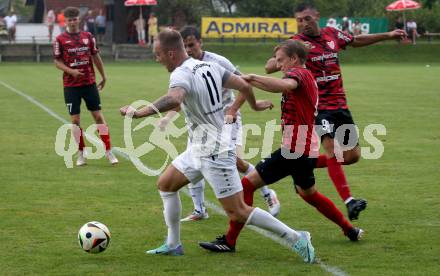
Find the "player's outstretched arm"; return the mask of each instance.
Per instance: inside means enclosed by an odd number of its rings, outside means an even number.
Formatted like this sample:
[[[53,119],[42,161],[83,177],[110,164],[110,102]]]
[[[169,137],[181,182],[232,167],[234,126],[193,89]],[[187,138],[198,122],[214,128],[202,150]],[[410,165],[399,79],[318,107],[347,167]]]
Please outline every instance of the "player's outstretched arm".
[[[406,38],[407,35],[405,31],[397,29],[390,32],[374,34],[364,34],[355,36],[353,40],[350,44],[353,47],[361,47],[370,45],[381,41],[388,40],[398,39],[402,39]]]
[[[122,116],[128,115],[132,115],[133,118],[138,118],[150,116],[156,113],[156,109],[157,110],[162,113],[167,111],[172,110],[180,106],[183,101],[186,92],[184,88],[180,87],[174,87],[169,89],[167,94],[158,99],[151,105],[146,106],[136,111],[133,107],[129,106],[124,106],[120,108],[120,112]]]
[[[158,122],[158,126],[160,130],[164,131],[166,127],[169,123],[169,122],[173,120],[173,119],[178,113],[181,109],[180,106],[176,108],[167,112],[165,116],[161,118]]]
[[[101,81],[97,86],[99,90],[102,90],[104,87],[106,82],[106,78],[104,68],[103,62],[98,52],[97,54],[93,55],[92,58],[93,62],[97,68],[101,76]]]
[[[269,92],[278,93],[288,92],[293,90],[297,88],[298,84],[296,80],[290,78],[280,79],[272,77],[262,76],[254,74],[250,74],[241,76],[253,86],[265,91]]]
[[[226,114],[231,116],[235,118],[238,111],[239,110],[246,100],[245,96],[243,94],[239,93],[232,105],[229,108]],[[270,100],[256,100],[256,104],[255,108],[252,109],[255,111],[263,111],[268,109],[272,109],[274,105],[273,104]]]
[[[238,111],[245,101],[247,100],[252,109],[256,111],[262,111],[268,109],[272,109],[273,105],[271,101],[267,100],[260,100],[256,101],[255,96],[250,85],[242,78],[235,75],[231,75],[224,85],[225,88],[229,88],[237,90],[240,92],[234,102],[229,108],[226,114],[226,122],[229,123],[235,121],[236,115]]]
[[[265,68],[266,73],[269,74],[280,71],[280,68],[277,67],[277,65],[275,57],[271,57],[266,63]]]
[[[252,109],[256,110],[258,107],[256,103],[256,101],[254,93],[253,93],[251,85],[249,84],[243,79],[239,76],[233,74],[232,73],[223,85],[224,88],[235,89],[233,90],[238,90],[240,93],[237,98],[236,102],[241,106],[244,102],[240,95],[244,95],[243,96],[248,102]]]

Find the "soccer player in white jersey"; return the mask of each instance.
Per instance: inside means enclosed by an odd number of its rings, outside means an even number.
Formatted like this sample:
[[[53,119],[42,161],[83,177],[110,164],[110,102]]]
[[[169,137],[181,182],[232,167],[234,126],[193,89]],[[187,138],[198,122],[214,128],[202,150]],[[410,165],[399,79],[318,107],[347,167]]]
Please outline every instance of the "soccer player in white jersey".
[[[195,27],[189,26],[185,26],[180,32],[183,39],[186,52],[192,58],[204,61],[216,63],[231,72],[237,75],[242,75],[233,64],[226,58],[218,54],[202,50],[202,42],[200,33]],[[197,221],[209,218],[204,202],[204,192],[205,182],[203,178],[197,183],[191,183],[187,186],[194,205],[194,211],[180,221]],[[241,174],[246,175],[256,168],[251,163],[247,162],[240,158],[243,152],[242,145],[242,124],[240,111],[238,112],[236,120],[233,125],[233,129],[236,133],[237,138],[236,142],[237,150],[237,169]],[[268,207],[269,212],[274,216],[277,216],[280,210],[280,203],[274,190],[270,189],[264,185],[260,190],[262,196]],[[224,89],[222,94],[223,96],[223,110],[225,114],[229,108],[233,103],[235,99],[234,92],[230,89]],[[165,128],[168,123],[175,115],[176,111],[171,111],[159,121],[160,128]],[[189,142],[187,147],[190,147]]]
[[[244,223],[268,230],[291,245],[292,250],[301,256],[306,263],[314,263],[314,249],[311,243],[310,233],[302,231],[298,232],[289,227],[264,210],[246,205],[243,198],[242,186],[236,165],[235,143],[231,129],[231,124],[224,124],[223,102],[220,93],[223,88],[237,89],[255,110],[264,106],[258,107],[250,85],[240,77],[233,74],[217,64],[197,60],[190,57],[186,53],[180,33],[173,30],[164,30],[159,34],[154,46],[156,60],[164,66],[171,73],[168,93],[155,101],[152,105],[145,106],[137,110],[130,106],[125,106],[120,109],[121,115],[139,118],[154,115],[156,109],[160,112],[165,112],[181,106],[184,113],[192,146],[177,157],[160,176],[157,184],[164,207],[164,216],[168,231],[166,242],[161,247],[145,252],[149,254],[170,255],[183,255],[183,249],[180,238],[180,227],[181,205],[178,191],[190,182],[196,183],[203,178],[207,180],[213,189],[215,194],[229,218],[233,221]],[[260,105],[268,104],[263,101]]]

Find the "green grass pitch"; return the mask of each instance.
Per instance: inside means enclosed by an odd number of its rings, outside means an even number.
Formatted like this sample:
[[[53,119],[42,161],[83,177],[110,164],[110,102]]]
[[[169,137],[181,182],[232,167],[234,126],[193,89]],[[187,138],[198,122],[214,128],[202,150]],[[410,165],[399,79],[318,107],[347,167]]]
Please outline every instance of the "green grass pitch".
[[[132,274],[155,275],[167,273],[174,275],[243,275],[330,274],[323,265],[305,265],[293,252],[248,229],[243,232],[235,254],[210,254],[197,247],[197,241],[210,240],[227,229],[227,218],[210,211],[210,219],[199,223],[184,223],[181,228],[185,257],[146,256],[143,251],[161,245],[166,233],[162,212],[162,204],[155,185],[157,178],[143,175],[128,161],[121,158],[119,166],[111,167],[106,160],[90,160],[86,167],[67,169],[62,158],[55,153],[54,145],[57,129],[63,124],[39,107],[0,84],[0,246],[0,275],[29,274]],[[364,160],[345,169],[353,195],[368,199],[368,208],[355,224],[366,230],[365,239],[357,243],[349,242],[335,225],[324,218],[295,194],[289,178],[274,185],[282,204],[280,218],[293,228],[310,230],[317,255],[333,271],[356,275],[437,274],[440,268],[440,181],[440,124],[440,91],[438,85],[440,65],[407,64],[343,65],[345,85],[350,107],[356,122],[362,131],[369,123],[385,124],[387,135],[377,137],[384,143],[384,156],[377,160]],[[123,120],[118,113],[118,107],[139,99],[152,100],[166,92],[169,75],[161,66],[152,63],[120,64],[113,63],[106,66],[108,81],[106,89],[102,92],[103,112],[109,125],[114,147],[124,147],[123,132]],[[64,118],[69,119],[63,99],[61,75],[52,64],[22,64],[2,63],[0,67],[0,81],[28,94]],[[76,235],[83,223],[97,219],[111,229],[112,239],[110,247],[103,254],[91,255],[84,252],[78,246]],[[263,113],[253,113],[247,106],[243,108],[244,123],[256,123],[263,126],[265,122],[275,118],[279,121],[279,96],[256,91],[257,98],[271,98],[275,104],[274,110]],[[345,209],[329,179],[326,169],[315,170],[318,188],[332,199],[346,213]],[[142,158],[145,163],[153,167],[161,165],[165,156],[159,149]],[[239,64],[242,72],[263,73],[263,65]],[[138,146],[146,140],[151,129],[146,128],[133,134]],[[82,124],[85,128],[93,122],[84,105],[82,109]],[[181,195],[184,215],[191,211],[192,203],[187,196]],[[250,136],[246,147],[261,147],[262,138]],[[179,151],[184,149],[187,136],[174,140]],[[215,202],[212,191],[207,187],[207,200]],[[256,194],[256,205],[264,207],[263,201]],[[255,164],[262,158],[258,156],[249,161]],[[361,146],[369,145],[361,140]]]

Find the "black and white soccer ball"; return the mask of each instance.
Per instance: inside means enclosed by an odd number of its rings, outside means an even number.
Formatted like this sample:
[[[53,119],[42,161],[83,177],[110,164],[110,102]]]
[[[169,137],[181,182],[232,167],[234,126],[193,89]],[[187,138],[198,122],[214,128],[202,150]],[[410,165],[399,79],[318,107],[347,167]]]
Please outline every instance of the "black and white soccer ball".
[[[110,232],[107,226],[99,222],[95,221],[91,221],[83,225],[80,229],[78,235],[78,241],[81,248],[85,251],[89,253],[99,253],[104,251],[108,247],[110,242],[111,236]]]

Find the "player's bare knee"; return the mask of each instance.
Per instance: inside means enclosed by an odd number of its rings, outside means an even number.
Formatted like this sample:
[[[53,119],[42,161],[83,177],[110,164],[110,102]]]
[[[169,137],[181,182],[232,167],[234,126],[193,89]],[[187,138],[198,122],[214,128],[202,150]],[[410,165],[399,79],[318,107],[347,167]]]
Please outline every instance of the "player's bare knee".
[[[165,192],[172,192],[172,190],[169,184],[170,182],[168,178],[168,177],[162,175],[158,180],[157,182],[157,186],[158,190]]]
[[[262,186],[266,185],[266,184],[261,177],[257,170],[254,170],[245,176],[248,180],[253,185],[255,189],[261,188]]]
[[[247,171],[248,167],[248,163],[241,159],[242,158],[237,158],[236,165],[239,172],[244,173]]]
[[[358,147],[354,149],[346,152],[346,154],[344,154],[344,165],[350,165],[356,163],[360,160],[361,154],[359,148],[360,147]]]
[[[75,125],[80,126],[80,119],[79,118],[75,119],[77,118],[73,119],[72,118],[71,123]]]
[[[324,136],[322,141],[322,145],[325,151],[326,156],[329,158],[331,158],[335,156],[334,147],[334,139],[327,135],[325,136]]]
[[[247,219],[248,215],[242,210],[238,210],[240,209],[235,210],[229,209],[230,210],[225,210],[230,220],[242,223],[245,223]]]
[[[344,159],[344,165],[350,165],[358,162],[360,158],[360,155],[349,155],[349,157]]]
[[[302,196],[308,196],[313,194],[318,191],[317,190],[315,185],[312,186],[312,187],[305,189],[300,188],[302,187],[296,186],[296,188],[297,192]]]
[[[227,216],[228,216],[230,220],[235,221],[237,221],[237,216],[238,218],[237,214],[236,210],[235,210],[231,208],[224,208],[224,212],[225,211]]]
[[[95,115],[97,116],[94,116],[95,123],[98,124],[105,124],[105,122],[103,116],[99,115]]]

